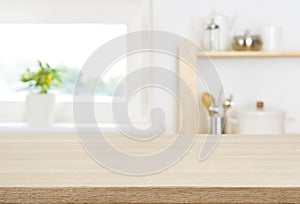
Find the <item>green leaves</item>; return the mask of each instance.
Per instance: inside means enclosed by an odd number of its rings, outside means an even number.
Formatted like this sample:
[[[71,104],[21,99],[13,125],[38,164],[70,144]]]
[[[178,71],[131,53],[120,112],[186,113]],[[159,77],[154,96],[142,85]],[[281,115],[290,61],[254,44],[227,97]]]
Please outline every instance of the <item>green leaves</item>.
[[[33,87],[31,86],[37,87],[35,88],[39,90],[39,92],[43,94],[47,94],[48,90],[53,86],[59,86],[62,82],[60,75],[60,73],[54,68],[52,68],[47,62],[44,66],[41,61],[38,61],[39,69],[37,72],[32,72],[28,67],[25,73],[21,76],[21,81],[25,83],[29,83],[29,87]]]

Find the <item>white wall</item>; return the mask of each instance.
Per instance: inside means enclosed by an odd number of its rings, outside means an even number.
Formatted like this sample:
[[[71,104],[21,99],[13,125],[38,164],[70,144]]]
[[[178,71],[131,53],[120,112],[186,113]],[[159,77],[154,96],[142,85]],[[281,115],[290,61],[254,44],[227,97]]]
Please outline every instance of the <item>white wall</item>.
[[[282,50],[291,51],[300,50],[300,27],[298,21],[300,17],[299,9],[300,7],[300,1],[294,0],[280,0],[276,1],[268,0],[254,0],[250,1],[232,0],[162,0],[153,0],[153,25],[154,29],[169,31],[200,42],[201,36],[200,28],[204,20],[211,12],[215,8],[227,15],[231,15],[236,17],[236,21],[234,29],[235,33],[239,33],[248,28],[258,33],[260,28],[266,25],[278,25],[283,27],[282,41]],[[222,80],[225,88],[226,93],[233,93],[235,98],[236,107],[244,108],[253,106],[256,99],[264,99],[269,108],[277,108],[286,110],[288,118],[295,119],[291,122],[288,122],[287,129],[288,133],[300,132],[300,94],[297,93],[300,88],[300,59],[228,59],[226,60],[215,60],[214,62]],[[164,104],[166,112],[174,117],[168,121],[168,130],[175,130],[176,124],[176,104],[174,100],[166,97],[161,97],[160,100]],[[171,60],[167,63],[168,68],[175,71],[177,69],[175,60]],[[176,87],[176,82],[173,86]]]

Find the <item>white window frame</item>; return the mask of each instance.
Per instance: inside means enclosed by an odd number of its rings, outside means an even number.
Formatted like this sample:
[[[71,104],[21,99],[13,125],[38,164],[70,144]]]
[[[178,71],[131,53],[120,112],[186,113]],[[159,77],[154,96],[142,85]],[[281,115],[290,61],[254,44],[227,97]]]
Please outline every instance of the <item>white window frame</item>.
[[[151,0],[25,0],[0,0],[0,23],[85,23],[126,24],[129,32],[151,28]],[[21,102],[0,102],[0,122],[26,122],[26,105],[25,100]],[[56,107],[55,122],[60,123],[72,123],[73,121],[72,102],[57,102]],[[101,110],[99,113],[102,119],[100,123],[111,123],[113,120],[111,116],[111,104],[107,102],[95,103],[95,108]],[[144,114],[143,109],[147,104],[149,94],[145,93],[137,105],[136,112],[134,115],[136,121],[144,121]]]

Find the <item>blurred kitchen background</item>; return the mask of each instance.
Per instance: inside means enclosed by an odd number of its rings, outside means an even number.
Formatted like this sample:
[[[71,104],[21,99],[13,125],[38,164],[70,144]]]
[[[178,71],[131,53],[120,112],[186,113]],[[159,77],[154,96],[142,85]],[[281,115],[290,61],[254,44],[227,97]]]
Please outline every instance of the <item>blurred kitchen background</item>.
[[[300,41],[298,34],[300,31],[297,27],[297,23],[299,2],[291,0],[285,1],[271,1],[267,0],[259,1],[239,1],[235,0],[223,1],[214,0],[210,1],[193,0],[183,1],[175,1],[167,0],[165,1],[154,1],[153,6],[153,24],[155,29],[165,30],[183,35],[190,39],[195,39],[196,42],[201,42],[201,23],[210,15],[213,10],[217,10],[227,16],[235,18],[232,34],[242,34],[246,29],[250,29],[254,34],[260,34],[262,28],[271,25],[282,27],[281,42],[281,51],[299,51]],[[286,133],[295,133],[299,132],[300,112],[298,105],[300,102],[300,97],[297,93],[297,89],[300,85],[298,78],[300,72],[299,68],[300,58],[287,58],[271,59],[218,59],[213,61],[222,79],[225,91],[228,95],[232,93],[234,96],[235,108],[246,109],[253,109],[255,105],[256,100],[264,100],[268,108],[285,110],[287,114],[287,118],[291,119],[286,124]],[[173,63],[169,67],[175,67]]]
[[[2,129],[7,126],[14,127],[13,124],[26,122],[25,100],[27,93],[19,79],[21,75],[27,67],[37,67],[37,60],[41,60],[61,69],[64,83],[59,89],[53,91],[57,97],[55,124],[67,124],[72,123],[72,109],[71,105],[73,87],[80,69],[91,53],[104,43],[116,37],[130,32],[147,29],[163,30],[181,35],[203,46],[204,29],[214,12],[233,20],[232,25],[228,29],[230,40],[235,35],[243,35],[246,30],[250,30],[252,34],[261,35],[262,29],[268,26],[280,27],[280,52],[300,52],[300,28],[298,24],[300,2],[295,0],[280,0],[276,1],[266,0],[239,1],[235,0],[163,0],[114,0],[110,1],[100,0],[75,1],[67,0],[60,1],[56,0],[30,0],[26,1],[16,0],[7,1],[1,0],[0,5],[0,111],[0,120]],[[253,110],[257,101],[263,101],[265,107],[269,110],[283,110],[286,114],[286,118],[282,122],[286,123],[285,133],[300,133],[300,96],[297,89],[300,85],[300,58],[259,58],[214,59],[213,62],[219,74],[224,86],[226,97],[233,93],[235,106],[230,110]],[[164,91],[155,88],[151,90],[146,90],[139,95],[137,100],[131,108],[133,122],[142,123],[149,117],[149,110],[154,107],[161,107],[166,114],[165,133],[172,133],[178,130],[178,108],[175,98]],[[104,81],[104,86],[98,91],[99,111],[99,123],[108,124],[113,123],[112,118],[106,105],[109,101],[115,87],[119,80],[127,74],[133,67],[127,67],[128,62],[136,59],[126,59],[116,64]],[[178,68],[177,59],[163,54],[154,54],[155,65],[160,65],[177,73]],[[179,84],[174,80],[174,91]]]

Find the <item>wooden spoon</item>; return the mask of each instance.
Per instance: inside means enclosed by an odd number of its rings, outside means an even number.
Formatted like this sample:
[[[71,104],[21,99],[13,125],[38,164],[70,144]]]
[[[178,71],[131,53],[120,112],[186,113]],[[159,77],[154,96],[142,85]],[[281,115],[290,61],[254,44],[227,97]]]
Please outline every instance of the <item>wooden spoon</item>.
[[[211,95],[207,92],[204,92],[202,95],[201,100],[202,98],[202,102],[209,112],[210,112],[209,108],[212,104],[212,100],[213,100]]]

